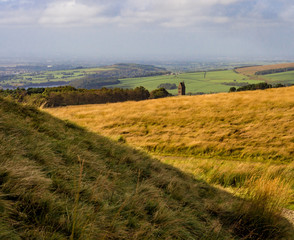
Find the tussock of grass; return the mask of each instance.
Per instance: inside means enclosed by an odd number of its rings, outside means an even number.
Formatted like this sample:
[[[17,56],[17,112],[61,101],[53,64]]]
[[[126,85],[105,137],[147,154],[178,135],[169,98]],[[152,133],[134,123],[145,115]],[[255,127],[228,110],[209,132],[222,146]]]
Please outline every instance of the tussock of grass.
[[[294,116],[294,87],[274,89],[260,91],[185,97],[177,97],[145,101],[98,105],[72,106],[45,110],[62,119],[69,119],[93,131],[98,132],[116,139],[121,135],[126,142],[152,152],[179,155],[191,155],[205,157],[216,157],[226,159],[242,159],[260,161],[290,162],[293,160],[294,136],[293,120]]]

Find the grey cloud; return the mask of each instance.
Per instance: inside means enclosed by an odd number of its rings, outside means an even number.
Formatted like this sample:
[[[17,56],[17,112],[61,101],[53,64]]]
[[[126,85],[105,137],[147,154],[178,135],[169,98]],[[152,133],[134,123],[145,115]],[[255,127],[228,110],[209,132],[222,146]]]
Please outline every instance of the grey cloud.
[[[157,27],[184,27],[199,26],[205,24],[215,25],[228,23],[233,25],[244,26],[252,21],[261,22],[263,26],[266,22],[282,20],[292,22],[293,3],[288,0],[281,0],[279,6],[276,0],[181,0],[95,0],[47,0],[43,1],[29,0],[10,0],[11,4],[18,5],[18,9],[11,8],[0,10],[0,25],[9,24],[59,26],[92,26],[104,24],[115,24],[118,26],[129,26],[147,24]],[[3,3],[8,3],[8,0],[0,0]],[[34,2],[35,9],[32,7]]]

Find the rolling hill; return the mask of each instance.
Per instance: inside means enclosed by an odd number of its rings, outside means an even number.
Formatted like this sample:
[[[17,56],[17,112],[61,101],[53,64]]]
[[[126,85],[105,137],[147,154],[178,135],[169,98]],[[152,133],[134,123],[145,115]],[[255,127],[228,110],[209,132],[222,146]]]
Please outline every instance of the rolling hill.
[[[273,207],[272,202],[262,200],[262,205],[257,203],[261,201],[242,200],[225,191],[220,190],[177,169],[128,146],[120,138],[119,143],[91,132],[71,122],[57,119],[30,106],[25,106],[0,98],[0,239],[7,239],[245,239],[290,239],[293,228],[284,218],[280,217],[280,208]]]
[[[147,76],[152,76],[161,75],[169,73],[166,69],[150,65],[134,64],[125,64],[117,64],[95,68],[76,68],[68,70],[44,71],[29,72],[20,74],[8,75],[4,75],[0,74],[0,88],[12,88],[21,87],[25,88],[30,87],[45,87],[67,85],[71,85],[75,87],[82,88],[95,89],[100,88],[106,85],[112,84],[114,85],[120,83],[118,79],[123,78],[127,78]]]
[[[255,91],[235,93],[227,93],[198,96],[192,96],[174,97],[156,100],[98,105],[68,106],[63,108],[47,109],[51,114],[64,119],[69,119],[93,131],[115,138],[122,136],[128,143],[152,152],[180,155],[189,155],[203,157],[214,157],[260,161],[289,162],[293,161],[294,137],[293,121],[294,115],[294,86],[285,88],[273,89],[261,91]]]
[[[282,64],[267,65],[261,66],[256,66],[240,68],[235,68],[235,72],[252,79],[258,80],[266,82],[270,84],[283,84],[289,86],[293,85],[294,83],[294,63],[286,63]]]
[[[228,92],[231,87],[237,87],[264,82],[272,84],[284,84],[289,85],[294,84],[294,71],[284,71],[293,69],[294,63],[288,63],[286,64],[280,64],[260,66],[237,68],[233,70],[215,70],[194,72],[172,73],[163,68],[150,65],[134,64],[117,64],[96,68],[77,68],[69,70],[45,71],[34,72],[10,75],[0,75],[0,88],[14,88],[18,87],[22,88],[35,87],[52,87],[62,85],[70,85],[77,88],[98,89],[105,87],[110,88],[134,88],[142,86],[151,91],[157,88],[162,84],[174,84],[178,85],[181,81],[185,81],[187,88],[187,93],[192,94],[214,93],[221,92]],[[170,93],[176,95],[177,89],[171,89]]]
[[[274,64],[270,65],[254,66],[238,68],[235,69],[236,72],[239,73],[249,76],[251,75],[255,75],[258,72],[262,71],[271,70],[287,68],[294,68],[294,63],[284,63],[280,64]]]
[[[97,105],[72,106],[45,110],[62,119],[69,119],[91,130],[129,144],[157,156],[161,161],[177,168],[199,180],[203,180],[221,189],[225,189],[234,195],[255,202],[255,207],[249,211],[253,214],[260,211],[266,213],[269,209],[274,215],[282,213],[278,209],[283,206],[293,210],[294,206],[294,160],[293,156],[294,142],[293,122],[294,116],[294,87],[283,88],[244,92],[195,96],[186,96],[144,101]],[[253,225],[257,224],[254,220],[264,218],[259,216],[251,220]],[[261,237],[258,239],[276,239],[273,237]],[[264,219],[272,219],[267,214]],[[288,219],[293,222],[293,217]]]
[[[278,226],[261,231],[259,227],[249,224],[252,214],[244,214],[244,202],[210,186],[204,182],[196,180],[180,171],[127,146],[90,132],[70,122],[57,119],[32,107],[20,105],[0,98],[0,208],[0,239],[7,239],[240,239],[247,236],[259,236],[287,237],[289,232],[282,230],[286,223],[280,216]],[[266,226],[270,223],[262,219],[258,222]]]
[[[235,73],[233,70],[222,70],[220,71],[197,72],[189,73],[184,73],[172,75],[165,75],[149,77],[133,78],[120,79],[120,83],[116,85],[107,85],[107,87],[133,88],[137,86],[143,86],[150,91],[156,89],[160,84],[167,83],[174,84],[178,85],[180,82],[184,81],[187,87],[187,93],[198,94],[217,92],[228,92],[231,86],[242,86],[261,82],[261,80],[253,80],[243,75]],[[171,94],[176,95],[177,93],[177,89],[172,90],[168,90]]]

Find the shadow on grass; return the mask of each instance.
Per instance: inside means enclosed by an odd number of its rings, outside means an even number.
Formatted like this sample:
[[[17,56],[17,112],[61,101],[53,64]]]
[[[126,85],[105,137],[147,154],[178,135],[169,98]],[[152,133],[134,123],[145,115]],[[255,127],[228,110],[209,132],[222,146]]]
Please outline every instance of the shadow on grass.
[[[7,224],[0,224],[0,232],[6,234],[2,238],[14,236],[16,238],[62,239],[72,237],[72,239],[234,239],[289,239],[294,227],[280,216],[264,215],[249,202],[245,202],[224,191],[215,188],[203,181],[196,180],[193,176],[183,172],[123,143],[119,143],[91,132],[73,123],[62,121],[36,109],[0,99],[1,120],[0,133],[0,176],[4,176],[0,183],[0,211]],[[81,160],[84,164],[81,170]]]

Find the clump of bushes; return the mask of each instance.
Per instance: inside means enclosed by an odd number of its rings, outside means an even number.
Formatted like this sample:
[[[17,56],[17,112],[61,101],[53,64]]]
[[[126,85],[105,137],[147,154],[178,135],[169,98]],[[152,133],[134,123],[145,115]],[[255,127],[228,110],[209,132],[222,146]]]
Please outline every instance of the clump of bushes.
[[[281,84],[272,85],[264,82],[260,83],[254,84],[250,84],[245,86],[239,87],[237,90],[235,87],[231,87],[229,90],[229,92],[243,91],[254,90],[262,90],[270,88],[276,88],[285,87],[285,85]]]
[[[164,98],[164,97],[173,96],[164,88],[161,88],[151,91],[150,96],[151,99]]]

